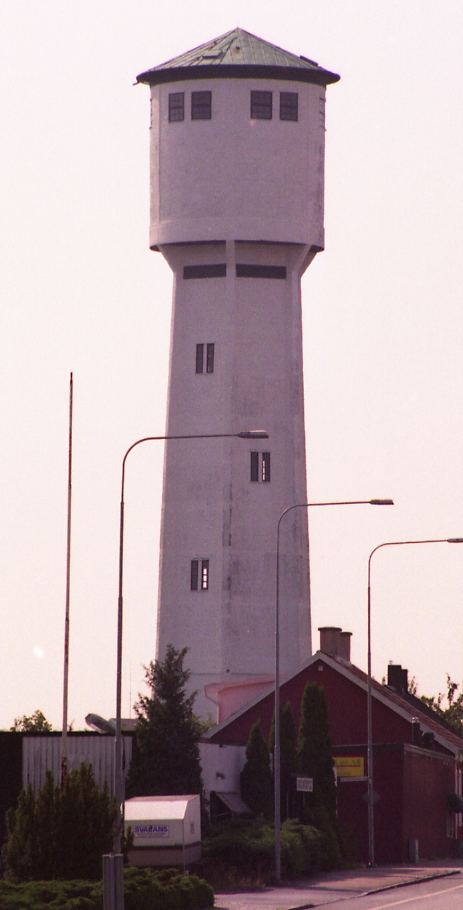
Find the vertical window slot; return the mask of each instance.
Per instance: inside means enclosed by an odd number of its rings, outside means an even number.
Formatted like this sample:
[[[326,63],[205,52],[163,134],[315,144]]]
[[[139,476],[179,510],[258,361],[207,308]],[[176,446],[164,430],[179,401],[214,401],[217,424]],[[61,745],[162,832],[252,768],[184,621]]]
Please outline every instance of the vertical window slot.
[[[261,476],[262,482],[270,482],[270,452],[262,452],[261,472]]]
[[[193,91],[191,97],[191,120],[211,120],[211,91]]]
[[[190,586],[192,591],[198,591],[199,569],[199,560],[195,559],[191,561],[191,565]]]
[[[203,342],[196,345],[196,374],[200,374],[203,373],[204,346]]]
[[[209,588],[209,559],[191,559],[190,580],[190,587],[191,591],[207,591]]]
[[[250,113],[251,119],[261,119],[272,120],[272,91],[251,91],[251,108]]]
[[[250,452],[250,478],[251,482],[270,482],[270,452]]]
[[[280,120],[289,121],[298,121],[298,93],[292,92],[280,92]]]
[[[214,361],[215,347],[214,343],[207,343],[206,362],[206,373],[213,373],[214,369]]]
[[[169,111],[168,116],[169,122],[178,122],[184,120],[184,92],[177,92],[175,93],[169,93]]]

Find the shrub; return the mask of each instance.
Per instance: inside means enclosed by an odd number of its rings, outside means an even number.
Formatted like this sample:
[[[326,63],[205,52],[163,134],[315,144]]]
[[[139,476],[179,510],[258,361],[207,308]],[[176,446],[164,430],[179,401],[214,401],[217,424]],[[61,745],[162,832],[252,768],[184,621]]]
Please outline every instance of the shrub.
[[[207,883],[193,875],[185,875],[176,870],[163,870],[159,872],[143,869],[127,868],[125,872],[125,910],[206,910],[213,907],[214,901],[213,891]],[[30,882],[18,884],[0,881],[0,910],[63,910],[102,910],[102,883],[79,881]]]
[[[246,747],[246,760],[240,775],[240,788],[242,799],[254,814],[259,815],[271,816],[273,812],[273,785],[270,767],[270,759],[268,747],[262,735],[260,723],[256,722],[251,729]]]
[[[50,771],[43,788],[35,795],[30,787],[21,793],[16,810],[10,810],[7,815],[8,838],[3,853],[7,877],[20,881],[87,878],[96,879],[101,876],[101,857],[111,849],[116,804],[110,800],[106,787],[101,791],[96,783],[90,766],[82,764],[79,770],[73,771],[67,776],[61,788],[55,785]]]
[[[263,880],[271,878],[274,871],[274,859],[275,843],[273,826],[262,821],[234,823],[210,836],[203,844],[203,859],[213,878],[219,867],[224,878]],[[302,824],[293,820],[288,820],[281,827],[281,860],[283,873],[289,878],[333,867],[331,844],[324,833],[311,826]]]

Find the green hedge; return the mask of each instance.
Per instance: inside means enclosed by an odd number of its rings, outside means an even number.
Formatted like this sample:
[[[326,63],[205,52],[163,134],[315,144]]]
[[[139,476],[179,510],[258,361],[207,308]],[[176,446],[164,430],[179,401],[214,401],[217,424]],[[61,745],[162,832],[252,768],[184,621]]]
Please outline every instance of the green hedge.
[[[203,880],[193,875],[186,875],[172,869],[153,871],[130,867],[124,871],[125,887],[125,910],[206,910],[214,905],[213,889]],[[30,882],[19,884],[0,881],[0,910],[102,910],[103,901],[101,883],[82,881],[70,881]]]
[[[226,827],[215,831],[203,843],[202,857],[205,873],[220,864],[222,870],[238,870],[241,877],[261,878],[266,879],[271,878],[274,870],[275,843],[273,826],[263,821],[232,823]],[[309,825],[304,825],[294,820],[288,820],[281,827],[281,866],[283,874],[289,877],[295,877],[324,869],[334,868],[340,860],[339,851],[330,833],[321,831]]]

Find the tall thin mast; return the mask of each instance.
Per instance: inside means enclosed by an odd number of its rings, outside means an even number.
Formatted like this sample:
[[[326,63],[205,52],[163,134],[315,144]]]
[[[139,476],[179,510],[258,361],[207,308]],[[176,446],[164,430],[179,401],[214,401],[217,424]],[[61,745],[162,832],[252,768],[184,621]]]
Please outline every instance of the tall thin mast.
[[[67,537],[66,560],[66,584],[65,607],[64,654],[63,691],[63,714],[61,748],[61,784],[67,775],[67,740],[68,718],[68,688],[69,666],[69,644],[70,622],[70,574],[71,552],[71,521],[72,499],[72,438],[73,416],[73,375],[71,371],[69,390],[69,432],[68,455],[68,484],[67,507]]]

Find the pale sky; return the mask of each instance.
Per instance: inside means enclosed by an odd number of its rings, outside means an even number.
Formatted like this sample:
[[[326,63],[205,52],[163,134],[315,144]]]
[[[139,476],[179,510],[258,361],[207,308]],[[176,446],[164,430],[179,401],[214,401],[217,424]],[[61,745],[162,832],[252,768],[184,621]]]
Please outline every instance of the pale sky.
[[[61,722],[65,584],[68,386],[70,370],[74,372],[74,456],[69,719],[80,729],[88,712],[114,717],[119,489],[122,454],[137,437],[164,433],[172,276],[166,263],[148,248],[149,92],[145,86],[133,86],[136,74],[237,26],[341,74],[341,82],[327,89],[326,246],[303,278],[305,381],[309,497],[312,501],[393,496],[396,508],[329,508],[310,512],[313,636],[318,647],[318,625],[335,624],[353,632],[353,661],[366,668],[367,557],[374,546],[387,540],[463,536],[463,334],[461,254],[463,227],[463,74],[462,70],[463,4],[457,0],[325,0],[321,2],[149,2],[145,0],[1,0],[0,11],[1,206],[0,414],[3,431],[0,479],[0,586],[2,607],[0,728],[9,728],[15,716],[41,709],[58,729]],[[463,546],[436,545],[380,550],[372,563],[373,671],[380,680],[390,660],[401,663],[417,678],[421,694],[443,690],[447,671],[460,682],[463,672]],[[163,444],[153,443],[136,450],[128,467],[126,491],[126,561],[123,714],[127,715],[143,683],[143,665],[154,657]]]

